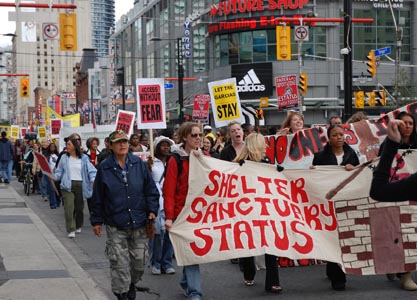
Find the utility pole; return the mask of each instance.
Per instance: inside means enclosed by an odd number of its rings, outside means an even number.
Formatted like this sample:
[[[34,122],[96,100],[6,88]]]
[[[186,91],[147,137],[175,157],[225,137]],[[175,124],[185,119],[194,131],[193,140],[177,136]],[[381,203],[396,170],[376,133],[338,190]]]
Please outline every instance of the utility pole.
[[[344,97],[344,122],[352,115],[352,53],[351,49],[352,43],[352,34],[351,36],[352,29],[351,25],[352,25],[352,0],[344,0],[344,47],[349,49],[348,53],[344,55],[344,90],[345,88]]]

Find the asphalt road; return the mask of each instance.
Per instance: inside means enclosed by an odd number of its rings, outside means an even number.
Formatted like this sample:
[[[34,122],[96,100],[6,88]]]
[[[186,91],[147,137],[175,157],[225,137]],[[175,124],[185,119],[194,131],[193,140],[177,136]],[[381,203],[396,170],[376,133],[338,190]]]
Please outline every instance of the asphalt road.
[[[401,290],[399,280],[389,282],[384,275],[368,276],[347,275],[347,286],[345,291],[338,292],[331,289],[329,280],[325,277],[325,266],[318,266],[287,268],[280,268],[280,276],[283,292],[279,294],[265,293],[264,288],[265,271],[259,271],[255,279],[255,285],[249,288],[243,285],[243,275],[239,270],[238,265],[234,265],[227,261],[221,261],[216,263],[201,265],[201,271],[203,294],[204,300],[221,299],[284,299],[317,300],[350,299],[372,300],[379,299],[413,299],[417,298],[417,292],[410,292]],[[14,180],[11,184],[25,200],[27,204],[42,220],[74,257],[83,269],[92,277],[111,299],[116,299],[111,292],[108,262],[104,255],[105,237],[100,238],[94,237],[88,218],[88,210],[85,206],[85,220],[82,233],[77,235],[75,239],[69,239],[66,233],[64,221],[64,212],[63,207],[51,211],[48,202],[43,201],[40,196],[32,194],[28,196],[24,195],[22,184]],[[182,272],[182,267],[176,267],[177,273],[173,275],[151,275],[150,268],[146,270],[142,285],[151,288],[149,293],[137,293],[137,299],[145,300],[164,299],[175,300],[186,299],[182,293],[179,283]]]

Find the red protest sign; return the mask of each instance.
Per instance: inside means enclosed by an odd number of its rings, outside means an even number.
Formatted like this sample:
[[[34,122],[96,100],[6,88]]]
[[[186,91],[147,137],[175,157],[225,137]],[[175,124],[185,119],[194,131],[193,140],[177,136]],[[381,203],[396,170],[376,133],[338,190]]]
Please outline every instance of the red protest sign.
[[[204,122],[208,122],[209,117],[209,113],[210,95],[208,94],[199,94],[194,96],[193,118],[195,120],[200,120]]]
[[[47,160],[45,156],[38,152],[34,151],[33,152],[38,162],[43,175],[46,175],[51,178],[54,179],[54,176],[51,170]]]
[[[151,84],[147,85],[138,85],[139,102],[141,113],[141,117],[142,123],[154,123],[163,121],[163,115],[164,113],[162,108],[161,89],[159,84]]]
[[[115,131],[116,130],[122,130],[128,135],[132,134],[135,115],[135,113],[133,112],[119,110],[118,112]]]
[[[293,107],[298,106],[299,102],[298,90],[297,85],[297,75],[288,75],[286,76],[281,76],[275,78],[278,103],[278,110],[281,111]]]
[[[62,127],[62,120],[60,119],[52,119],[50,120],[51,136],[54,137],[59,137],[60,130]]]

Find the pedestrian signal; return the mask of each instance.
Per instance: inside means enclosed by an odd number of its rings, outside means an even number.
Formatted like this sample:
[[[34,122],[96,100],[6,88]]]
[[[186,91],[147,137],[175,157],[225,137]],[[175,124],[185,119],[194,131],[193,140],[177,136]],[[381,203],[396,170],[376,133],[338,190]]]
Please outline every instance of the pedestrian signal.
[[[20,78],[20,97],[23,98],[28,98],[30,96],[29,91],[29,78]]]

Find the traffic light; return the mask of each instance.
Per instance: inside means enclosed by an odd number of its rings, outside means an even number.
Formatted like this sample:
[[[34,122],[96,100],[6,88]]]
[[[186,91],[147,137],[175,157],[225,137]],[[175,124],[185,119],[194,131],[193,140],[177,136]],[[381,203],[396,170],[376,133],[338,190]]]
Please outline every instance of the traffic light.
[[[372,77],[375,77],[376,75],[376,66],[375,55],[374,50],[372,50],[368,53],[367,60],[368,60],[367,63],[366,63],[369,68],[367,70],[369,74],[371,74]]]
[[[375,99],[376,95],[374,91],[370,92],[368,92],[366,93],[368,105],[372,107],[374,107],[376,105],[376,101]]]
[[[20,78],[20,97],[23,98],[28,98],[30,96],[29,91],[30,86],[29,85],[29,78],[25,78],[27,77],[23,78]]]
[[[379,105],[384,106],[386,106],[386,91],[380,90],[375,92],[377,93],[378,96],[378,99],[377,100]]]
[[[291,28],[288,26],[277,26],[276,29],[276,38],[277,44],[276,48],[277,54],[277,60],[291,60]]]
[[[354,92],[355,104],[355,108],[363,109],[364,107],[364,91],[356,91]]]
[[[308,78],[307,73],[301,73],[299,77],[299,88],[301,95],[304,95],[307,91],[307,80]]]
[[[76,13],[70,13],[68,14],[64,13],[59,14],[60,34],[60,51],[77,51],[77,30]]]

